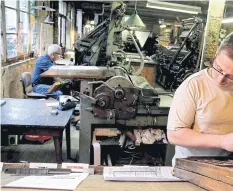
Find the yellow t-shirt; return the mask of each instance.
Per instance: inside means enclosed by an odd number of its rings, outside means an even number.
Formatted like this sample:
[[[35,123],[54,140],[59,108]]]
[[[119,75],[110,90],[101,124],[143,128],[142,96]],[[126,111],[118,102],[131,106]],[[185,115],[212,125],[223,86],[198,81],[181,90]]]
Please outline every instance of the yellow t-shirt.
[[[167,129],[170,130],[176,130],[180,128],[189,128],[202,133],[211,134],[224,134],[233,133],[233,91],[227,91],[222,89],[217,86],[215,81],[209,76],[207,69],[206,69],[194,74],[184,81],[176,91],[173,99],[169,113]],[[176,158],[183,158],[189,156],[226,156],[230,153],[221,149],[211,149],[189,148],[178,146],[176,148],[175,155],[173,159],[173,166]]]

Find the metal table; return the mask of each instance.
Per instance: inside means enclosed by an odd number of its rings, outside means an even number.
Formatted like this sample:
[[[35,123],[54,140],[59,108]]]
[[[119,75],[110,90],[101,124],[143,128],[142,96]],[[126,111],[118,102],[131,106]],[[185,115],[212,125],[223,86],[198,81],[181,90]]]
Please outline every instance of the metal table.
[[[45,104],[52,101],[46,100],[19,99],[6,98],[2,98],[2,100],[6,100],[5,104],[1,106],[1,132],[14,135],[42,135],[53,136],[53,141],[54,141],[56,160],[58,164],[62,163],[62,142],[63,130],[66,129],[66,139],[67,153],[67,157],[70,158],[70,148],[71,150],[70,143],[70,118],[72,114],[73,110],[59,111],[57,115],[50,114],[51,110],[52,109]]]

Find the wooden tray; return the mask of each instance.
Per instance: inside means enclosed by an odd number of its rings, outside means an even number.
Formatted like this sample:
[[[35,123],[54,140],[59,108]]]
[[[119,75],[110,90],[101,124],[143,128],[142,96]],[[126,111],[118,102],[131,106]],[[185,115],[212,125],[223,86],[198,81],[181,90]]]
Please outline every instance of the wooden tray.
[[[175,176],[180,178],[185,179],[194,184],[204,188],[208,190],[223,191],[233,191],[233,157],[187,157],[189,158],[181,159],[177,159],[176,161],[176,165],[174,169],[174,174]]]

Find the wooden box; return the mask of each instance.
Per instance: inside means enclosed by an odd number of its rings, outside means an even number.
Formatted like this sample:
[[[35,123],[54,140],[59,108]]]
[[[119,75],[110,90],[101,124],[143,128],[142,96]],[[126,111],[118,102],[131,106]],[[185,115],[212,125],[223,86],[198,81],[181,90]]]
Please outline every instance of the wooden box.
[[[198,186],[211,191],[233,191],[233,157],[187,157],[189,158],[179,159],[176,160],[176,164],[174,170],[174,175],[177,177],[188,180],[190,182]]]

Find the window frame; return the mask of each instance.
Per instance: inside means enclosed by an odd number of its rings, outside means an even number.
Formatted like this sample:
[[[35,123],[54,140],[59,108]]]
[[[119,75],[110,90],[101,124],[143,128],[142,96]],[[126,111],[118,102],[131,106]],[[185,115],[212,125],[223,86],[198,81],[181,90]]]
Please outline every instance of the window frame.
[[[59,8],[58,12],[59,14],[58,18],[59,16],[58,20],[59,24],[58,22],[59,30],[59,37],[58,41],[60,45],[61,43],[63,47],[64,46],[65,48],[66,44],[66,30],[65,31],[65,35],[64,33],[62,36],[63,31],[63,29],[62,20],[65,19],[64,25],[66,26],[64,26],[66,29],[67,20],[67,14],[68,6],[67,2],[62,1],[64,0],[59,0]],[[61,14],[60,10],[60,6],[62,6],[63,6],[62,12],[63,11]],[[62,37],[64,35],[65,39],[64,37],[64,42],[62,44]],[[66,4],[66,6],[64,6],[62,5]],[[65,13],[66,15],[63,14]],[[65,9],[63,8],[65,7]]]
[[[5,5],[5,1],[1,1],[2,25],[1,37],[3,41],[3,65],[7,65],[20,60],[29,58],[29,55],[31,51],[31,37],[32,33],[31,28],[30,22],[31,24],[30,15],[31,15],[35,16],[35,20],[36,18],[37,13],[35,10],[35,14],[31,13],[31,5],[30,0],[27,0],[27,10],[21,10],[20,7],[20,3],[18,0],[16,3],[16,8],[10,7]],[[20,52],[20,53],[17,51],[17,56],[9,58],[7,58],[7,41],[6,37],[11,34],[16,35],[17,41],[17,50],[18,50],[20,43],[19,41],[18,43],[19,38],[18,38],[20,34],[19,28],[20,20],[20,13],[26,13],[27,15],[27,22],[26,20],[28,26],[27,29],[27,33],[21,33],[22,34],[27,34],[27,52]],[[12,33],[6,32],[6,19],[5,12],[6,8],[8,9],[15,10],[16,12],[16,33]],[[35,0],[35,4],[37,3]]]

